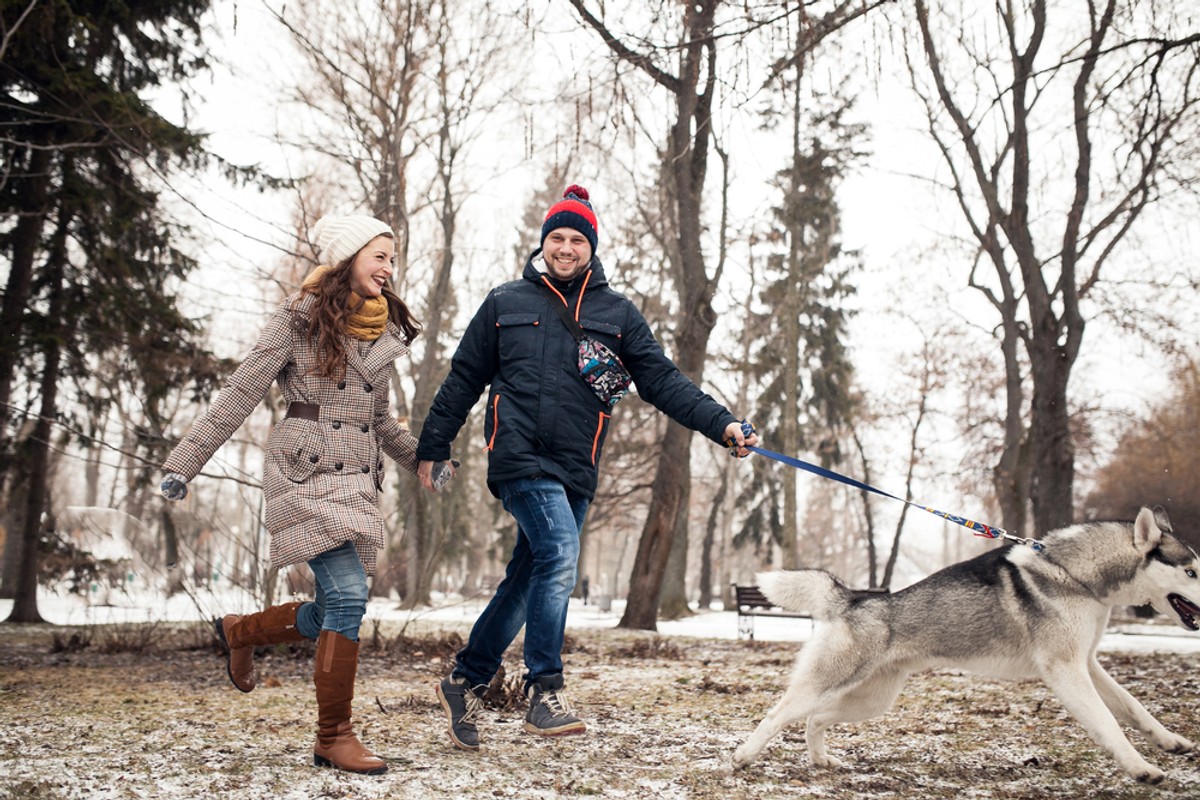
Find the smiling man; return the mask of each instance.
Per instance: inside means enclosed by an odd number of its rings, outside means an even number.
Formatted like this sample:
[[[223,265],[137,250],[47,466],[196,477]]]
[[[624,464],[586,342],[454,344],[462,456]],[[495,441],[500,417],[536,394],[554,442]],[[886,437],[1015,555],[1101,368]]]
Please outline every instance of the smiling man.
[[[621,393],[608,396],[581,374],[581,352],[593,360],[615,354],[636,385],[639,395],[678,422],[721,444],[733,440],[744,457],[758,437],[744,436],[738,418],[685,377],[663,351],[640,312],[627,298],[610,288],[596,253],[598,224],[586,190],[573,184],[547,212],[541,231],[541,246],[528,257],[521,279],[493,288],[469,325],[424,424],[417,450],[419,479],[432,491],[432,466],[450,458],[450,445],[485,388],[490,387],[485,428],[489,488],[517,522],[517,540],[502,583],[474,626],[466,646],[457,654],[455,669],[437,687],[454,745],[466,750],[479,749],[477,721],[483,692],[500,666],[503,654],[524,625],[525,691],[531,701],[524,729],[539,735],[558,736],[584,733],[586,726],[566,702],[561,654],[569,599],[575,585],[582,527],[597,485],[598,471],[612,410]]]

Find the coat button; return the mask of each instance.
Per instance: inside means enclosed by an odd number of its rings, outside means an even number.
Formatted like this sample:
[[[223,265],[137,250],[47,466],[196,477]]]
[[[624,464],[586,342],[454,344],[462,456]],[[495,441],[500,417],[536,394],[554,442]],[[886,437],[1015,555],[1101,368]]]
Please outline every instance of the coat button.
[[[365,433],[369,432],[369,424],[362,424],[361,426],[361,430],[364,434]]]
[[[368,393],[372,392],[374,387],[370,384],[365,384],[364,387],[364,391]]]
[[[337,384],[337,388],[340,390],[344,390],[346,386],[346,382],[343,380]]]
[[[334,466],[335,470],[340,471],[342,470],[344,466],[343,462],[336,462]]]
[[[332,428],[335,430],[339,430],[341,426],[341,422],[339,421],[334,421],[332,424]]]
[[[319,455],[315,454],[309,457],[310,462],[314,464],[318,463],[319,459]]]
[[[370,472],[370,467],[366,465],[365,465],[361,467],[361,472],[365,474]]]

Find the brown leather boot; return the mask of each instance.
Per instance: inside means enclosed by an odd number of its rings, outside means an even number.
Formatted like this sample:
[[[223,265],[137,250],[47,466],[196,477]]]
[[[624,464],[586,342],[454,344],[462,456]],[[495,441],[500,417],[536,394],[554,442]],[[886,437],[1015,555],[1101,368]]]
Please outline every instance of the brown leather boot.
[[[314,748],[314,764],[319,767],[331,766],[346,771],[371,775],[382,774],[388,770],[387,764],[364,747],[353,732],[351,724],[351,710],[358,659],[359,644],[333,631],[324,630],[319,634],[314,673],[314,680],[318,705],[318,725],[317,742]]]
[[[255,646],[260,645],[298,641],[305,639],[296,628],[296,613],[302,603],[296,602],[271,607],[261,612],[242,616],[230,614],[213,622],[218,637],[228,650],[227,672],[233,684],[242,692],[250,692],[255,688],[257,680],[253,657]]]

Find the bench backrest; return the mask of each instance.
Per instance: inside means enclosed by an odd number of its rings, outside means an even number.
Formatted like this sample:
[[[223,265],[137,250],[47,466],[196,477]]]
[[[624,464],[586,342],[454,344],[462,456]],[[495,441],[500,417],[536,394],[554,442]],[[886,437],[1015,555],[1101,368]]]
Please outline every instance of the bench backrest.
[[[738,607],[765,608],[770,608],[774,606],[761,591],[757,585],[735,585],[735,600]]]

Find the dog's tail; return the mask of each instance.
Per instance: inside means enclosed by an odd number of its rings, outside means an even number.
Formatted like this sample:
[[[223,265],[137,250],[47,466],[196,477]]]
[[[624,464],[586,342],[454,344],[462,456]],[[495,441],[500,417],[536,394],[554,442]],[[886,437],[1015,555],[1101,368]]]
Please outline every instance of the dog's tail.
[[[811,615],[814,619],[821,620],[839,617],[846,607],[850,591],[831,573],[818,569],[802,569],[767,572],[756,574],[757,585],[769,601],[782,608]]]

